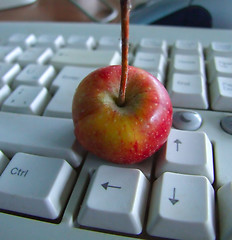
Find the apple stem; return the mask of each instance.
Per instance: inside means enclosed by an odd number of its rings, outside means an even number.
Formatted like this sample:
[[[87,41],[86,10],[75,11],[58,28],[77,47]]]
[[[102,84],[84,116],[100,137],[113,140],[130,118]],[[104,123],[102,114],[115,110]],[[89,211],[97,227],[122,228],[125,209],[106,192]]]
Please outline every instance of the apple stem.
[[[128,62],[129,42],[129,19],[131,7],[131,0],[120,0],[121,12],[121,42],[122,46],[121,47],[121,62],[121,78],[119,94],[118,98],[118,102],[117,102],[119,106],[123,106],[125,103],[126,87],[128,76]]]

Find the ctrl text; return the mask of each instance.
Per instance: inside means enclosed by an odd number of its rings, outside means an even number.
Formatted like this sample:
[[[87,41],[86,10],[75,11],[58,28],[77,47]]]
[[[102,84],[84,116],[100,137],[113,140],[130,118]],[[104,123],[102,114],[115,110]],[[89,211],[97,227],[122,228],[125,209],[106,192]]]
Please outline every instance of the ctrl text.
[[[13,168],[12,168],[10,173],[12,174],[10,175],[16,175],[22,177],[26,177],[27,173],[28,175],[29,170],[23,170],[19,168],[15,167]]]

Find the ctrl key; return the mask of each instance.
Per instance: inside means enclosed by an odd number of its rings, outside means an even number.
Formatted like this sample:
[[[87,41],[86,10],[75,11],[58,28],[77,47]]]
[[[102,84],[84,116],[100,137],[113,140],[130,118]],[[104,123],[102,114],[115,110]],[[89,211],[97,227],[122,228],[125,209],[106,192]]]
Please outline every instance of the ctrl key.
[[[149,235],[174,239],[185,240],[212,240],[216,239],[215,228],[215,214],[214,191],[212,186],[207,178],[203,176],[196,176],[166,172],[156,180],[153,185],[147,227],[147,231]]]
[[[46,157],[22,153],[16,153],[2,174],[0,180],[0,209],[12,211],[29,215],[53,220],[58,218],[63,210],[74,183],[76,174],[72,167],[63,159]]]

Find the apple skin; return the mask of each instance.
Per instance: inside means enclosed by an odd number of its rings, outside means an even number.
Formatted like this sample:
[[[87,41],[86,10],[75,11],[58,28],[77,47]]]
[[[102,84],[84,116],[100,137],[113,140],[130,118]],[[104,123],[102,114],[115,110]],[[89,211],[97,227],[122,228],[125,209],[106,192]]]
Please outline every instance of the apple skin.
[[[170,131],[172,123],[172,106],[171,101],[167,92],[163,85],[151,74],[141,69],[135,67],[129,66],[126,93],[126,101],[124,106],[120,107],[116,104],[119,92],[121,77],[121,65],[115,65],[98,69],[86,76],[79,85],[74,95],[72,107],[72,114],[74,125],[74,132],[77,139],[84,148],[101,158],[115,163],[130,164],[139,162],[150,156],[162,146],[166,141]]]

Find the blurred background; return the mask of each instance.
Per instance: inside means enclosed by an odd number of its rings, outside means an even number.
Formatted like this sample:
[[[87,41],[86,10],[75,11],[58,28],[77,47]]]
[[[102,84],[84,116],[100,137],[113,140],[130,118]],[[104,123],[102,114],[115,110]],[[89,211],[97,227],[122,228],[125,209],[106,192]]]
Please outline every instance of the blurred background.
[[[179,26],[203,27],[212,28],[232,28],[232,17],[231,13],[232,7],[232,0],[132,0],[131,23],[142,24],[174,25]],[[0,0],[0,21],[50,21],[89,22],[116,23],[120,21],[120,0]]]

